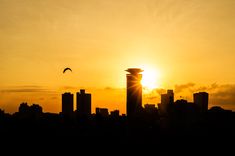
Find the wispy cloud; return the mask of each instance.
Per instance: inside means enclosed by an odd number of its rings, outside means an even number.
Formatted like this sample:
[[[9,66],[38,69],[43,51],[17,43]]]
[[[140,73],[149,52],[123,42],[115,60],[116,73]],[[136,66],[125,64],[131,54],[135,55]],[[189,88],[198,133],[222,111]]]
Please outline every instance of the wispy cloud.
[[[116,91],[125,90],[125,88],[119,88],[109,87],[105,87],[104,90],[111,91]]]
[[[24,85],[20,86],[14,86],[14,88],[43,88],[45,86],[32,85]]]
[[[179,93],[187,89],[189,90],[193,90],[192,89],[195,85],[195,83],[190,83],[192,82],[184,84],[176,85],[175,86],[175,90],[174,91],[175,93]]]
[[[58,97],[54,96],[52,97],[50,98],[52,99],[58,99]]]
[[[179,84],[175,85],[174,91],[176,99],[174,100],[177,100],[177,96],[178,97],[182,96],[187,98],[187,100],[191,100],[192,100],[193,96],[193,93],[204,91],[209,93],[209,102],[211,106],[217,105],[222,107],[226,109],[231,109],[235,110],[235,84],[224,84],[220,85],[216,83],[215,83],[208,85],[198,85],[194,83],[190,82],[190,83],[183,84]],[[143,94],[144,98],[145,98],[149,100],[153,100],[157,102],[157,100],[160,100],[160,95],[166,93],[166,89],[164,89],[159,88],[151,91],[144,95]]]
[[[215,90],[211,90],[210,97],[210,99],[213,104],[220,105],[226,105],[235,107],[235,86],[234,84],[230,85],[226,84],[228,85],[219,85],[215,88],[213,89]]]
[[[5,93],[12,93],[27,92],[51,92],[50,90],[46,89],[44,88],[46,87],[40,86],[10,86],[12,87],[8,87],[0,90],[0,92]]]
[[[144,98],[149,99],[147,100],[152,100],[159,99],[161,94],[162,94],[166,93],[166,89],[161,88],[158,88],[154,89],[146,94],[144,94]]]
[[[65,89],[68,90],[68,89],[72,90],[79,89],[79,87],[69,86],[62,86],[61,89]]]
[[[3,89],[5,90],[1,90],[1,92],[44,92],[47,90],[43,89]]]
[[[176,85],[175,86],[175,93],[178,94],[191,94],[188,96],[192,96],[193,93],[201,91],[205,91],[209,93],[209,103],[212,105],[217,105],[228,108],[229,109],[235,109],[235,84],[224,84],[220,85],[216,83],[212,83],[214,84],[200,86],[193,83],[186,83],[188,84]]]
[[[114,90],[116,88],[108,87],[103,88],[106,90]]]

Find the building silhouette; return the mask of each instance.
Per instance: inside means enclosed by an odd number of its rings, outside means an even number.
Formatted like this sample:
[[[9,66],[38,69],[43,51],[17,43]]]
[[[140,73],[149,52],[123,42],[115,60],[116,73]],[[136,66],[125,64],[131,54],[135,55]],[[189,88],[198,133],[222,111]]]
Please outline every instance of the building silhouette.
[[[136,115],[142,111],[142,86],[141,84],[142,74],[138,74],[141,72],[143,72],[144,71],[138,68],[130,68],[126,70],[126,71],[130,73],[126,74],[127,82],[127,116],[131,117]]]
[[[96,108],[96,115],[98,115],[104,117],[108,117],[109,116],[109,112],[107,108]]]
[[[37,104],[32,104],[31,106],[26,103],[21,103],[18,109],[19,110],[18,113],[15,113],[22,119],[28,119],[30,120],[39,119],[43,113],[43,110],[41,106]]]
[[[37,104],[33,104],[30,106],[26,103],[21,103],[18,109],[20,113],[25,113],[26,114],[30,112],[31,113],[42,113],[43,111],[41,106]]]
[[[175,115],[182,117],[187,117],[188,119],[190,115],[191,116],[196,115],[194,114],[198,111],[197,110],[195,106],[197,106],[192,102],[188,102],[187,100],[181,99],[180,100],[176,100],[174,104],[174,111]]]
[[[109,113],[108,108],[96,108],[96,115],[92,115],[87,118],[73,113],[73,94],[69,93],[62,94],[62,112],[65,114],[49,113],[50,112],[43,113],[41,106],[36,104],[29,105],[25,103],[20,104],[18,112],[11,114],[7,114],[0,108],[0,133],[2,134],[1,139],[2,144],[8,146],[10,142],[14,147],[19,147],[19,141],[26,141],[28,149],[38,149],[38,147],[46,149],[52,145],[56,145],[55,149],[60,148],[66,151],[80,147],[87,153],[87,147],[101,149],[105,147],[110,148],[114,147],[114,152],[119,147],[126,150],[121,153],[128,151],[132,152],[138,152],[142,148],[145,152],[151,150],[157,154],[166,153],[171,148],[175,155],[176,149],[183,149],[179,152],[185,151],[185,155],[199,150],[199,154],[205,152],[204,149],[209,149],[209,153],[214,147],[219,148],[226,147],[220,151],[223,152],[229,149],[233,149],[233,145],[229,142],[235,138],[235,113],[230,110],[226,110],[218,106],[211,107],[206,113],[199,113],[196,104],[207,104],[208,97],[206,93],[195,93],[195,103],[189,102],[183,99],[177,100],[173,103],[173,108],[171,105],[174,100],[174,93],[170,90],[161,97],[166,98],[161,102],[171,107],[169,116],[161,116],[159,113],[160,110],[153,104],[147,104],[143,105],[141,115],[130,119],[123,115],[119,117],[119,110],[114,110]],[[20,149],[26,149],[24,143]],[[73,140],[79,140],[74,145]],[[200,148],[196,147],[200,144]],[[219,152],[216,148],[215,152]],[[73,114],[75,116],[69,116]],[[84,93],[85,91],[80,91]]]
[[[201,112],[207,112],[208,110],[208,106],[209,94],[205,92],[197,92],[199,93],[195,93],[193,94],[194,102],[196,106],[199,110]]]
[[[72,116],[73,112],[73,94],[72,94],[68,92],[67,92],[63,94],[62,95],[62,114],[66,116]]]
[[[79,113],[79,114],[88,116],[91,115],[91,94],[89,94],[85,93],[85,90],[83,89],[81,89],[79,94],[79,92],[77,92],[76,96],[77,94],[77,100],[76,98],[77,106],[77,110]]]
[[[30,106],[29,107],[27,103],[21,103],[18,109],[18,112],[21,113],[25,113],[25,114],[29,112]]]
[[[160,112],[162,115],[166,115],[170,113],[169,112],[172,107],[174,103],[174,94],[173,90],[167,90],[167,93],[165,94],[161,94],[161,104],[159,105],[160,109]]]
[[[119,117],[120,112],[118,111],[120,110],[114,110],[110,112],[110,115],[113,117]]]
[[[156,104],[145,104],[144,107],[145,112],[152,114],[156,113],[158,111],[155,105]]]

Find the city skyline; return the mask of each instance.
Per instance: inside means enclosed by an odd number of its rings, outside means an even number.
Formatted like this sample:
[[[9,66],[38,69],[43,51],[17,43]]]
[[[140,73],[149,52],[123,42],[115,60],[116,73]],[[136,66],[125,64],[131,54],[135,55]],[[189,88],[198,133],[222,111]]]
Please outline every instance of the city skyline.
[[[13,115],[19,112],[27,114],[27,108],[31,111],[37,110],[42,113],[56,114],[61,115],[65,118],[73,118],[75,114],[82,118],[87,117],[91,117],[92,115],[107,114],[102,117],[106,117],[114,115],[115,117],[128,116],[132,117],[137,116],[146,111],[152,111],[155,109],[158,111],[154,113],[156,113],[163,117],[171,111],[172,107],[176,107],[172,109],[179,107],[188,107],[191,109],[195,109],[199,114],[205,114],[214,109],[220,109],[218,111],[224,111],[233,112],[232,110],[228,110],[223,108],[219,106],[208,107],[209,98],[209,94],[206,92],[199,92],[193,93],[193,100],[192,102],[182,98],[178,99],[175,99],[173,90],[167,90],[165,94],[161,94],[161,102],[157,104],[150,103],[142,104],[142,102],[138,100],[138,96],[143,96],[139,93],[130,95],[128,96],[134,96],[131,98],[127,98],[126,104],[127,110],[125,114],[120,114],[120,110],[116,109],[114,110],[110,110],[107,108],[95,107],[95,112],[92,112],[91,106],[92,104],[92,94],[88,93],[83,89],[79,89],[81,91],[76,93],[76,97],[70,92],[66,92],[62,94],[62,100],[60,104],[61,111],[57,113],[43,111],[43,107],[40,106],[40,104],[32,103],[31,107],[27,102],[23,102],[17,107],[18,111],[14,112]],[[127,90],[129,90],[130,84],[128,84],[129,78],[127,78]],[[6,112],[0,108],[0,112],[3,113],[9,114],[9,112]],[[133,91],[139,90],[139,88],[133,88]],[[134,68],[128,70],[138,70],[140,69]],[[135,87],[136,82],[130,85]],[[130,92],[126,91],[127,97]],[[138,79],[137,84],[138,86],[139,81]],[[182,108],[180,109],[186,109]]]
[[[174,90],[167,90],[167,92],[161,95],[161,102],[157,107],[153,104],[146,104],[143,106],[139,106],[139,100],[136,101],[136,96],[142,96],[139,94],[133,94],[133,97],[127,99],[127,106],[131,104],[126,115],[120,115],[119,110],[110,111],[106,108],[96,107],[96,114],[90,114],[91,94],[87,93],[82,89],[77,94],[78,109],[74,110],[74,103],[75,99],[73,94],[67,92],[62,94],[62,112],[57,114],[43,111],[43,107],[37,104],[20,103],[18,111],[13,114],[9,114],[0,109],[0,121],[1,127],[0,132],[4,134],[2,138],[4,144],[8,139],[12,142],[11,146],[24,147],[28,144],[18,144],[17,140],[24,141],[35,147],[35,145],[42,147],[51,146],[59,147],[58,144],[60,144],[63,150],[71,149],[72,145],[81,151],[85,147],[103,147],[108,148],[116,146],[122,149],[128,147],[125,151],[135,151],[136,147],[141,148],[151,148],[149,150],[159,153],[164,152],[165,154],[172,151],[168,149],[178,149],[174,154],[179,151],[182,155],[182,151],[193,150],[204,152],[211,149],[207,147],[220,146],[219,150],[224,152],[232,150],[234,148],[228,148],[231,143],[227,139],[234,139],[234,130],[235,112],[216,106],[208,109],[208,93],[204,92],[198,92],[193,94],[194,102],[189,102],[183,99],[174,99]],[[127,70],[132,73],[127,74],[127,94],[140,89],[133,86],[138,86],[141,75],[137,72],[141,70],[136,68]],[[128,91],[132,85],[133,90]],[[134,150],[129,147],[134,146]],[[40,151],[44,151],[43,147]],[[137,79],[137,81],[131,82]]]
[[[74,93],[83,88],[93,95],[92,113],[96,107],[107,108],[114,110],[118,109],[123,114],[126,110],[125,84],[126,86],[125,68],[143,68],[143,104],[150,103],[158,104],[162,93],[169,89],[173,89],[177,100],[181,97],[193,102],[193,93],[203,91],[208,92],[210,96],[209,107],[220,106],[226,109],[235,110],[235,70],[233,69],[235,57],[235,29],[235,22],[234,18],[235,10],[235,0],[177,0],[146,0],[138,1],[132,0],[128,1],[122,0],[104,0],[100,1],[94,0],[81,1],[71,0],[50,0],[46,1],[28,0],[21,1],[15,0],[8,1],[0,0],[0,68],[1,72],[0,81],[0,108],[12,113],[16,111],[19,104],[24,102],[41,104],[45,111],[58,113],[60,110],[61,94],[68,91]],[[69,68],[72,70],[63,73],[64,68]]]
[[[176,97],[174,92],[172,96],[176,98],[175,99],[180,100],[186,100],[189,102],[193,102],[195,97],[195,93],[205,92],[212,89],[217,87],[218,85],[215,83],[209,86],[205,86],[193,89],[193,87],[197,84],[191,83],[189,83],[181,85],[175,86],[175,89],[159,88],[147,88],[143,86],[142,77],[142,73],[140,79],[141,80],[138,80],[141,86],[142,90],[140,94],[141,96],[140,100],[142,108],[145,104],[154,104],[157,108],[160,102],[161,103],[163,96],[165,92],[172,91],[176,91]],[[122,107],[120,107],[120,103],[116,105],[108,104],[110,105],[99,103],[94,103],[92,100],[91,113],[95,113],[96,112],[96,108],[105,108],[109,109],[110,113],[112,111],[119,110],[121,114],[126,114],[127,108],[126,110],[127,105],[126,104],[128,100],[127,99],[128,95],[126,90],[128,87],[122,89],[112,88],[107,87],[104,89],[97,89],[93,96],[95,96],[98,92],[104,100],[106,98],[105,95],[108,97],[110,92],[113,92],[113,90],[118,90],[122,92],[122,94],[119,94],[118,97],[119,98],[123,99]],[[43,106],[41,103],[30,100],[22,101],[18,103],[15,103],[15,107],[13,110],[15,111],[8,111],[8,109],[0,108],[4,110],[8,113],[15,113],[18,108],[18,105],[23,102],[24,103],[28,103],[39,104]],[[234,107],[225,107],[227,106],[222,103],[218,104],[211,104],[211,98],[213,102],[213,96],[212,99],[210,94],[210,99],[208,104],[207,105],[208,109],[212,107],[217,106],[221,107],[225,109],[234,111],[235,109],[230,109]],[[71,94],[73,97],[76,93],[78,97],[79,91],[78,93],[79,88],[71,87],[65,87],[65,92],[62,94]],[[55,111],[45,110],[45,112],[57,113],[61,112],[61,105],[63,102],[61,103],[61,98],[57,97],[55,98],[60,100],[58,103],[54,103],[54,104],[58,109],[58,111]],[[189,89],[190,90],[188,94],[188,96],[180,96],[183,94],[177,94],[177,90],[185,90]],[[30,87],[34,87],[38,88],[35,86],[28,86],[28,88],[25,85],[26,89],[19,89],[19,92],[28,92],[27,89],[29,90]],[[77,101],[72,101],[74,110],[76,110],[78,107]],[[145,71],[137,68],[127,68],[129,69],[124,71],[133,70],[142,70],[139,72],[141,72]],[[85,90],[88,90],[80,87],[80,91],[84,93]],[[38,90],[42,93],[41,97],[43,97],[43,95],[44,91],[41,92],[39,88]],[[151,95],[152,93],[157,95],[160,97],[156,97],[156,95],[152,96]],[[54,95],[56,95],[61,96],[61,92]],[[1,91],[6,93],[9,91]],[[118,99],[117,101],[114,101],[114,103],[117,103]],[[105,94],[101,94],[105,92],[106,90]],[[190,92],[192,94],[189,96]],[[17,90],[14,91],[18,92]],[[175,102],[174,99],[172,100]],[[127,76],[129,75],[128,73]],[[137,95],[139,94],[138,92]]]
[[[154,114],[164,117],[169,115],[180,110],[187,112],[190,114],[196,112],[200,114],[205,114],[215,109],[217,111],[225,111],[232,112],[232,110],[227,110],[219,106],[214,106],[210,108],[208,107],[209,99],[209,94],[206,92],[199,92],[193,93],[193,102],[187,101],[187,99],[180,98],[175,100],[174,91],[168,89],[166,93],[161,94],[161,102],[156,104],[152,103],[148,103],[142,104],[142,83],[141,85],[142,78],[142,74],[143,70],[139,68],[129,68],[126,70],[129,74],[126,74],[126,112],[121,115],[127,116],[129,119],[134,119],[138,116],[143,116],[143,113],[151,113],[148,115],[152,116]],[[92,111],[92,94],[86,93],[85,89],[80,89],[80,92],[76,92],[76,99],[73,93],[69,92],[62,93],[61,110],[59,113],[67,120],[71,120],[75,114],[82,118],[85,117],[90,117],[95,114]],[[95,111],[96,115],[100,115],[106,118],[110,115],[114,117],[120,117],[120,109],[115,109],[110,111],[109,108],[105,108],[95,107]],[[28,111],[34,111],[39,108],[41,113],[46,113],[42,111],[42,107],[38,104],[33,103],[32,108],[27,105],[27,102],[22,102],[19,107],[19,112],[27,113],[27,109],[33,109]],[[0,108],[1,112],[6,112]],[[194,111],[192,113],[188,110]],[[45,112],[48,113],[54,113],[52,112]],[[36,106],[34,110],[33,106]]]
[[[109,93],[114,91],[112,90],[116,90],[115,94],[116,92],[117,94],[117,90],[121,91],[123,93],[118,95],[118,99],[119,98],[123,99],[123,103],[117,103],[119,102],[115,101],[113,102],[117,104],[118,105],[107,104],[98,103],[91,102],[93,103],[91,107],[91,113],[95,113],[96,112],[96,108],[103,107],[103,108],[107,108],[111,111],[119,110],[121,114],[126,114],[127,109],[126,108],[127,96],[127,92],[126,88],[121,89],[113,88],[106,87],[105,89],[97,89],[94,95],[98,93],[98,94],[102,93],[106,90],[105,94],[101,94],[101,96],[104,100],[107,97],[105,96],[109,97]],[[153,104],[157,107],[161,102],[164,91],[165,92],[170,90],[166,88],[147,88],[143,86],[143,82],[141,77],[138,83],[140,83],[141,87],[142,88],[140,102],[141,100],[141,106],[143,106],[146,104]],[[197,92],[203,92],[217,87],[218,85],[215,83],[209,86],[205,86],[193,89],[193,87],[197,84],[191,83],[187,83],[187,84],[175,86],[175,89],[172,90],[176,91],[176,95],[175,98],[179,100],[179,99],[183,99],[192,102],[194,98],[195,98],[193,94]],[[219,106],[225,109],[226,109],[234,111],[233,107],[225,107],[227,106],[222,103],[218,104],[211,104],[211,98],[213,102],[213,96],[210,95],[210,99],[208,105],[209,109],[210,108],[214,106]],[[16,112],[18,104],[23,102],[28,103],[35,103],[44,106],[44,104],[30,100],[26,101],[22,101],[18,103],[13,103],[16,105],[12,112],[7,110],[9,109],[0,108],[2,109],[9,113],[13,113]],[[63,93],[68,94],[79,94],[78,90],[79,90],[78,88],[72,87],[65,87],[66,91]],[[57,107],[58,111],[51,111],[46,109],[46,112],[58,113],[62,111],[60,107],[61,103],[61,98],[57,97],[55,98],[60,100],[60,101],[53,104]],[[181,90],[185,90],[190,90],[188,94],[188,96],[181,96],[182,94],[177,94],[177,89],[181,93]],[[19,92],[28,92],[27,89],[29,90],[30,87],[34,87],[38,88],[36,86],[29,86],[29,87],[28,89],[25,85],[26,89],[19,89]],[[127,68],[129,69],[125,71],[132,70],[140,70],[137,68]],[[42,94],[40,97],[46,98],[43,95],[44,91],[41,92],[39,88],[38,89]],[[74,111],[78,106],[78,105],[73,105]],[[80,91],[83,92],[85,91],[84,87],[80,89]],[[156,94],[160,97],[153,96],[150,94]],[[61,92],[54,95],[55,96],[56,95],[60,96]],[[140,69],[141,73],[145,71]],[[75,101],[73,101],[73,104],[75,104]],[[192,94],[189,96],[190,92]],[[18,92],[17,90],[14,91]],[[8,93],[8,91],[5,92]],[[120,106],[122,104],[121,108]],[[4,92],[6,91],[1,91]]]

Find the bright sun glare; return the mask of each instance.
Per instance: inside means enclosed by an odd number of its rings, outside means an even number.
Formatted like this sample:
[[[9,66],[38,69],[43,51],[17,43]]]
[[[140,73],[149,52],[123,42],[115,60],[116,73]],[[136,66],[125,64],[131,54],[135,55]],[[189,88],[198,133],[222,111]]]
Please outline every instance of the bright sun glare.
[[[143,73],[142,73],[143,75],[141,83],[143,86],[145,88],[149,90],[153,90],[155,88],[159,87],[158,84],[159,86],[158,82],[159,83],[158,81],[159,77],[159,73],[156,72],[158,71],[148,69],[144,69]]]

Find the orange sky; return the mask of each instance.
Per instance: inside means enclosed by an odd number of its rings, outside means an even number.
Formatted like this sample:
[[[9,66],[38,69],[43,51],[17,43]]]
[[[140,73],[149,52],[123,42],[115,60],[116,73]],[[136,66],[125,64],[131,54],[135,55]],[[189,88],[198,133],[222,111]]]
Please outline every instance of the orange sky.
[[[111,110],[118,109],[125,114],[125,69],[132,67],[140,67],[146,70],[150,69],[157,74],[156,89],[144,93],[144,103],[158,103],[161,89],[176,89],[176,98],[183,97],[192,101],[192,93],[196,91],[208,91],[210,95],[210,105],[221,105],[222,107],[235,110],[235,72],[234,68],[235,52],[235,0],[229,0],[127,0],[48,0],[44,1],[32,0],[0,0],[0,68],[1,72],[0,81],[0,107],[8,112],[17,111],[18,106],[21,102],[38,103],[43,106],[44,111],[55,112],[61,111],[61,93],[68,91],[75,92],[84,87],[93,96],[92,110],[96,107],[107,107]],[[69,67],[73,69],[72,73],[62,74],[63,67]]]

